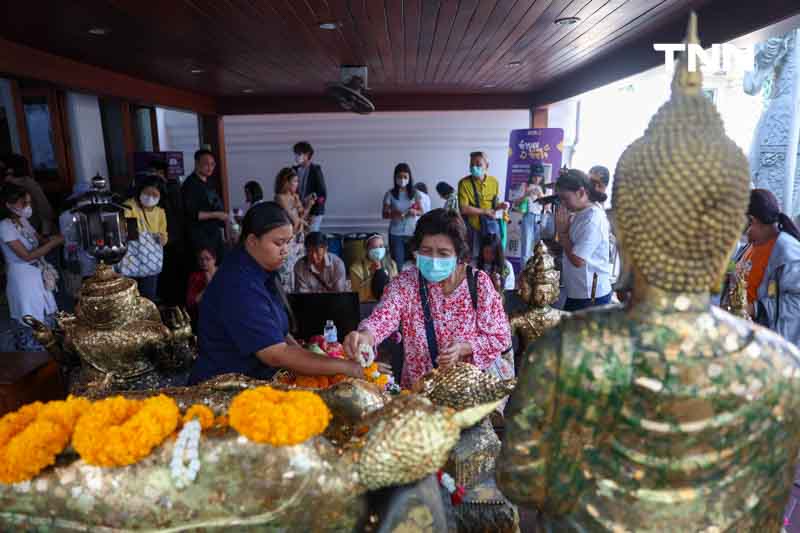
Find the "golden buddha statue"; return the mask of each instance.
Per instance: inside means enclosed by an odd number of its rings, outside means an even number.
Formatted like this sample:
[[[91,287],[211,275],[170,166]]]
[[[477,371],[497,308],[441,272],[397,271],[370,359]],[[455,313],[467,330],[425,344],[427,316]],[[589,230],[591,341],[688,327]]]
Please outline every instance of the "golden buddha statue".
[[[167,326],[162,320],[159,310],[152,301],[139,295],[135,280],[118,275],[109,265],[99,263],[95,274],[82,284],[74,315],[60,312],[56,318],[58,328],[54,332],[31,317],[25,317],[25,322],[33,328],[36,339],[62,363],[68,364],[73,355],[80,359],[80,368],[69,386],[73,394],[85,393],[91,388],[110,389],[154,388],[166,385],[163,375],[188,367],[195,356],[194,341],[189,316],[181,309],[172,310]]]
[[[0,486],[0,528],[4,531],[199,531],[401,531],[411,533],[446,529],[436,479],[429,477],[443,465],[461,430],[475,424],[496,407],[495,402],[458,411],[436,406],[418,395],[402,395],[370,414],[367,432],[341,447],[319,434],[291,447],[255,443],[229,426],[208,429],[200,436],[197,450],[200,467],[196,478],[183,488],[170,479],[171,458],[178,441],[168,438],[139,462],[123,467],[91,467],[68,447],[55,462],[28,482]],[[227,374],[195,387],[130,392],[125,395],[135,399],[164,393],[174,399],[182,411],[190,404],[204,403],[218,416],[226,413],[235,394],[267,383]],[[360,380],[341,382],[318,394],[336,417],[342,399],[350,394],[370,396]],[[392,490],[371,495],[369,503],[366,494],[393,486]],[[391,501],[383,506],[384,495]]]
[[[523,312],[513,314],[510,318],[510,325],[513,334],[519,335],[521,342],[520,348],[523,352],[527,346],[540,337],[549,329],[558,325],[563,317],[570,316],[567,312],[551,307],[559,298],[560,273],[555,267],[555,260],[542,240],[535,246],[533,255],[527,262],[521,274],[518,292],[521,299],[528,304],[528,309]]]
[[[563,321],[529,348],[506,412],[506,435],[497,467],[497,481],[503,493],[516,503],[537,509],[541,531],[719,531],[780,532],[783,512],[791,488],[800,441],[800,350],[778,336],[710,305],[709,288],[717,286],[745,223],[750,180],[748,161],[740,149],[725,135],[722,120],[710,100],[703,95],[700,72],[689,72],[685,56],[676,69],[670,100],[656,113],[644,135],[626,150],[616,168],[613,196],[618,240],[635,280],[628,308],[602,309]],[[689,22],[688,43],[699,43],[695,14]]]

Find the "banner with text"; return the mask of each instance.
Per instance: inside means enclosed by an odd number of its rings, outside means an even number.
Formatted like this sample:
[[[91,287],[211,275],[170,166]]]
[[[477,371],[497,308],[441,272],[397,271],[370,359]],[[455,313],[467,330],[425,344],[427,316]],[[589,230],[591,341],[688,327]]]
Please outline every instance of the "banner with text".
[[[552,183],[557,179],[562,162],[564,131],[560,128],[535,128],[533,129],[512,130],[510,135],[506,181],[506,201],[513,202],[525,194],[533,163],[540,162],[544,168],[544,184]],[[521,254],[522,222],[523,214],[514,208],[511,212],[511,221],[508,225],[508,232],[506,254],[507,258],[512,264],[518,273],[521,268],[520,260]],[[545,188],[545,194],[553,194],[554,190],[550,188]]]

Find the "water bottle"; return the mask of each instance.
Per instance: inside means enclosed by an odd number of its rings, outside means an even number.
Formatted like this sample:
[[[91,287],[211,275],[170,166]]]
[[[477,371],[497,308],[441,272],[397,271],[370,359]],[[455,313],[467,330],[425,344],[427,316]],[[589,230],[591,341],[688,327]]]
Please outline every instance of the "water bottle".
[[[338,334],[336,326],[332,320],[327,320],[324,329],[324,338],[327,343],[334,343],[338,341]]]

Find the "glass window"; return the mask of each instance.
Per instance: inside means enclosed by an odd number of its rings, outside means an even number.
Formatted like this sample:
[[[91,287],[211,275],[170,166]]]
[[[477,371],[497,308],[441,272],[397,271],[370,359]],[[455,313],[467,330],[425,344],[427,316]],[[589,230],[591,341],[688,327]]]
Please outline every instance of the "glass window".
[[[39,101],[30,101],[39,99],[30,98],[23,104],[30,141],[32,161],[32,168],[36,171],[51,171],[58,172],[59,169],[53,142],[53,133],[49,105],[44,97]]]

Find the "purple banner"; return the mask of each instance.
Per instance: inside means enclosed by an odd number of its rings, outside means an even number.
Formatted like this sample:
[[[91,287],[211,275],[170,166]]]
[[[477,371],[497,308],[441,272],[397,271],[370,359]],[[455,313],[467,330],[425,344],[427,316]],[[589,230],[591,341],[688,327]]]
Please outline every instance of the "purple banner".
[[[507,201],[512,202],[522,197],[531,174],[531,168],[534,163],[541,163],[544,168],[544,183],[549,184],[557,179],[562,162],[564,131],[560,128],[533,128],[535,129],[512,130],[510,135],[508,164],[506,179],[505,197]],[[506,256],[518,273],[521,266],[522,213],[517,210],[512,210],[508,231]],[[553,194],[553,188],[545,188],[545,194]]]

